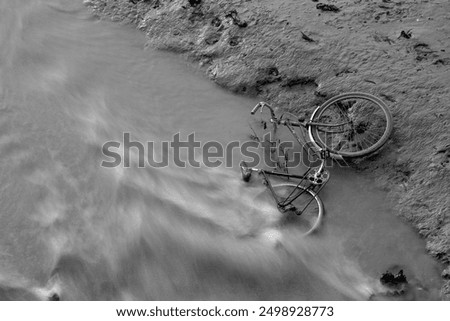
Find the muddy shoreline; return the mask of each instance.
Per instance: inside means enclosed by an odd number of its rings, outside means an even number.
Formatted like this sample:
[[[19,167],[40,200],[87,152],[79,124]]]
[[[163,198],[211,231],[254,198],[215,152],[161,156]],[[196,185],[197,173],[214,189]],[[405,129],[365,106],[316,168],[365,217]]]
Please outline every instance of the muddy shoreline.
[[[450,3],[433,0],[412,1],[388,0],[369,1],[359,0],[320,1],[335,6],[338,10],[326,10],[315,1],[281,0],[277,1],[225,0],[84,0],[85,4],[99,17],[126,24],[133,24],[148,35],[148,44],[158,49],[179,53],[200,65],[208,77],[219,85],[239,94],[253,95],[295,112],[311,112],[315,106],[336,94],[349,91],[360,91],[372,93],[384,99],[392,110],[395,122],[393,135],[387,146],[379,154],[354,165],[360,170],[374,178],[379,186],[389,193],[398,214],[413,225],[425,240],[428,252],[444,264],[442,298],[450,300],[450,225],[449,204],[450,186],[448,178],[450,173],[449,105],[450,101]]]

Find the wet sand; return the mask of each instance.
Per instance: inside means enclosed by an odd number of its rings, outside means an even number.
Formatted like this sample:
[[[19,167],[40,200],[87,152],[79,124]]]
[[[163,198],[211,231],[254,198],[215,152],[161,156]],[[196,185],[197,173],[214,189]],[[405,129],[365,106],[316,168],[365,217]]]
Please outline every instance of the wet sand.
[[[397,213],[416,228],[419,234],[426,239],[428,252],[447,266],[442,275],[446,282],[441,293],[444,299],[450,299],[450,241],[449,197],[450,189],[448,178],[450,170],[449,111],[450,95],[448,85],[450,78],[450,3],[436,0],[410,1],[387,0],[371,1],[351,0],[325,2],[336,6],[340,11],[324,11],[317,8],[318,2],[308,0],[250,1],[213,1],[161,0],[137,1],[85,0],[86,4],[100,17],[123,23],[132,23],[148,35],[148,44],[153,47],[182,54],[192,61],[198,62],[208,77],[219,85],[241,94],[256,96],[294,112],[311,112],[317,104],[336,94],[349,91],[361,91],[373,93],[386,101],[393,112],[395,127],[391,140],[380,153],[355,165],[363,174],[376,179],[377,184],[388,192]]]

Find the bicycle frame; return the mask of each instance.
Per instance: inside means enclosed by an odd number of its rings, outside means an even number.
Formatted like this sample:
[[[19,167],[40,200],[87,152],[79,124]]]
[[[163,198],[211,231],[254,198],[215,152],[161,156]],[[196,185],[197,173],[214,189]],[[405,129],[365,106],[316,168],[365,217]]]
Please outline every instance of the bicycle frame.
[[[251,114],[254,115],[258,109],[261,109],[261,113],[264,107],[267,107],[270,111],[271,117],[270,122],[274,124],[274,131],[276,131],[278,125],[282,125],[287,127],[300,146],[304,147],[306,145],[307,141],[302,131],[303,139],[299,136],[293,127],[302,127],[306,130],[311,126],[331,127],[342,126],[349,123],[331,124],[319,123],[307,121],[301,120],[303,121],[296,122],[289,120],[282,120],[283,115],[278,120],[273,109],[270,105],[264,102],[260,102],[252,109]],[[312,142],[316,148],[315,152],[319,154],[322,161],[318,172],[321,173],[324,167],[324,160],[331,157],[330,151],[319,146],[313,141]]]
[[[351,92],[341,94],[329,99],[314,110],[309,120],[286,112],[277,117],[274,108],[264,102],[260,102],[252,109],[251,114],[255,114],[257,110],[267,108],[270,112],[270,122],[273,126],[272,133],[276,134],[277,127],[281,125],[286,126],[302,148],[311,150],[318,154],[322,161],[318,167],[309,167],[303,175],[294,175],[267,170],[254,168],[249,169],[245,162],[241,163],[242,178],[248,182],[254,170],[262,175],[265,183],[276,201],[279,209],[283,212],[292,209],[296,209],[292,202],[301,194],[305,192],[311,194],[318,204],[318,216],[323,215],[323,206],[317,194],[328,181],[329,174],[325,168],[325,160],[331,158],[347,164],[346,160],[364,157],[377,152],[388,140],[393,128],[392,115],[387,106],[381,99],[370,94],[358,92]],[[270,180],[271,176],[299,179],[298,185],[291,183],[285,183],[278,185],[272,185]],[[278,147],[287,162],[288,156],[279,139],[275,143],[280,144]],[[281,168],[279,154],[277,161],[271,164]],[[280,187],[294,188],[292,192],[288,189],[279,190]],[[262,121],[263,128],[266,129],[266,122]],[[300,131],[296,131],[296,127],[300,127]],[[269,141],[270,146],[275,142]],[[297,204],[303,204],[299,200]],[[272,148],[268,151],[272,153]]]
[[[252,109],[251,114],[254,115],[259,108],[262,112],[264,107],[269,108],[271,116],[270,121],[273,125],[276,132],[278,125],[282,125],[288,128],[300,146],[304,147],[307,141],[303,134],[303,139],[299,137],[297,133],[293,127],[297,127],[302,128],[308,131],[312,126],[320,127],[320,131],[331,134],[342,133],[348,132],[350,130],[332,131],[327,131],[322,128],[340,127],[346,125],[352,125],[352,121],[345,122],[337,124],[333,124],[321,123],[309,121],[299,118],[299,121],[293,121],[288,119],[284,121],[282,118],[284,114],[278,120],[274,110],[271,105],[264,102],[260,102]],[[319,146],[313,139],[308,140],[313,144],[316,153],[320,154],[322,158],[333,158],[338,160],[343,161],[343,157],[339,155],[334,153],[330,153],[330,151]],[[311,119],[313,118],[318,108],[312,113]],[[323,155],[324,152],[327,155]]]
[[[310,190],[317,194],[318,194],[328,181],[327,178],[322,184],[314,184],[308,179],[312,177],[310,174],[311,168],[310,168],[302,175],[289,174],[283,173],[267,170],[261,169],[251,168],[248,170],[255,171],[263,177],[264,183],[268,188],[276,202],[279,210],[284,213],[285,212],[293,210],[297,210],[297,215],[301,215],[304,210],[313,200],[313,198],[306,204],[304,206],[301,210],[291,204],[302,195]],[[294,189],[286,198],[282,198],[275,192],[269,177],[270,176],[286,177],[289,179],[293,178],[296,179],[301,179],[297,186],[303,186],[303,182],[307,181],[309,184],[307,188],[301,189]],[[313,190],[318,187],[317,191]],[[295,194],[296,190],[300,191]]]
[[[329,176],[328,172],[325,169],[325,160],[330,157],[330,152],[314,144],[321,159],[321,163],[315,170],[311,167],[302,175],[289,174],[268,170],[253,168],[248,168],[249,172],[255,171],[263,177],[264,185],[266,185],[271,193],[277,204],[278,209],[282,212],[293,210],[298,210],[292,204],[295,200],[303,194],[309,191],[314,191],[316,195],[324,187],[328,180]],[[303,132],[303,139],[298,135],[294,128],[295,127],[302,127],[306,129],[310,126],[317,125],[328,127],[333,127],[337,125],[323,124],[304,121],[295,122],[288,119],[287,120],[277,119],[274,111],[272,107],[266,103],[260,102],[255,106],[251,112],[252,116],[258,109],[269,108],[271,116],[270,120],[274,127],[274,131],[276,131],[278,125],[282,125],[288,128],[300,146],[304,147],[306,142]],[[304,188],[295,188],[287,197],[281,198],[275,191],[270,180],[269,176],[285,177],[289,179],[293,178],[301,181],[296,185]],[[304,206],[302,210],[297,211],[297,215],[301,215],[305,208],[310,204],[313,199],[312,199]],[[307,182],[307,187],[303,184]],[[296,189],[300,192],[295,193]],[[317,191],[313,190],[318,187]]]
[[[337,124],[318,123],[316,122],[302,120],[298,122],[294,122],[289,120],[285,120],[279,119],[278,120],[273,109],[270,105],[264,102],[260,102],[252,109],[251,114],[254,115],[258,109],[261,109],[261,113],[264,107],[269,108],[271,115],[271,122],[275,125],[283,125],[288,126],[292,133],[291,126],[296,127],[302,127],[307,129],[311,126],[324,127],[340,127],[348,124],[352,124],[352,121],[345,122]],[[346,131],[338,131],[336,132],[329,132],[332,133],[341,133]],[[312,114],[314,115],[316,111]],[[323,131],[326,132],[328,131]]]

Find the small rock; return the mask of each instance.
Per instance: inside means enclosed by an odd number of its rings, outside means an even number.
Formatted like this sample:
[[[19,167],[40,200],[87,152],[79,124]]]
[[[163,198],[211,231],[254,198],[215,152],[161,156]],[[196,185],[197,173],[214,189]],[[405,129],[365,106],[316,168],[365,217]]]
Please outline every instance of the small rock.
[[[268,67],[267,73],[272,76],[278,76],[279,74],[279,70],[275,67],[270,67],[269,69]]]
[[[233,46],[237,46],[239,43],[239,37],[232,37],[229,41],[229,45],[235,47]]]
[[[232,9],[234,10],[229,11],[225,16],[225,18],[228,18],[232,20],[234,24],[242,28],[243,28],[248,26],[247,22],[243,21],[241,21],[236,10]]]
[[[450,279],[450,266],[446,268],[442,273],[442,277],[445,279]]]
[[[212,45],[216,43],[220,40],[220,34],[212,34],[207,37],[206,37],[205,41],[208,45]]]
[[[399,285],[403,285],[408,283],[406,277],[403,272],[403,270],[401,270],[396,274],[394,276],[394,274],[388,271],[387,271],[381,275],[380,281],[382,284],[391,287],[398,287]]]
[[[49,296],[48,300],[51,301],[60,301],[60,296],[56,293],[54,293],[50,296]]]
[[[201,0],[189,0],[189,5],[190,3],[191,7],[195,7],[201,4]]]
[[[450,65],[450,58],[440,58],[442,59],[438,59],[432,63],[435,65]]]
[[[411,30],[406,31],[402,30],[399,37],[397,38],[401,38],[402,37],[406,39],[410,39],[412,37],[412,33]]]
[[[339,12],[340,10],[337,6],[330,4],[318,3],[316,6],[317,9],[324,11]]]
[[[216,18],[212,19],[211,24],[212,26],[216,27],[220,27],[222,23],[220,18],[218,17],[214,17]]]

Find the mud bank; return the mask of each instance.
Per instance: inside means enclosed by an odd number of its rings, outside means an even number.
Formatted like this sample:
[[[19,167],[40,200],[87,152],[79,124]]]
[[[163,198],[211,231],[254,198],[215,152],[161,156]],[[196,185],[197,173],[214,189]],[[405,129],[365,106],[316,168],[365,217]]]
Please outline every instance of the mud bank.
[[[450,2],[434,0],[379,0],[375,1],[357,0],[321,1],[335,6],[339,10],[327,11],[318,8],[318,2],[307,0],[252,1],[248,0],[85,0],[85,4],[98,16],[122,23],[133,24],[148,35],[148,43],[155,48],[179,53],[200,64],[208,77],[219,85],[241,94],[254,95],[295,112],[311,112],[315,106],[336,94],[348,91],[364,91],[380,96],[390,105],[395,121],[395,130],[389,144],[377,155],[354,166],[376,179],[377,184],[388,192],[400,216],[414,225],[426,242],[428,251],[446,266],[442,276],[446,281],[442,291],[443,299],[450,299],[450,217],[449,212],[450,178],[450,111]]]

